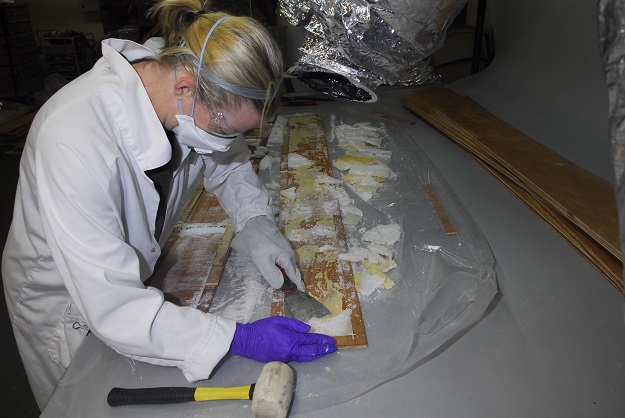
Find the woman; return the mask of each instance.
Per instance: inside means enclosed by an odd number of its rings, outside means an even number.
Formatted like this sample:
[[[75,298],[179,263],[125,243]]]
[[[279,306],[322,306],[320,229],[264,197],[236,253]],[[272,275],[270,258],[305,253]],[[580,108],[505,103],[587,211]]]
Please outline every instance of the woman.
[[[292,249],[276,228],[271,212],[271,201],[248,162],[249,154],[239,133],[256,127],[276,110],[276,92],[283,66],[277,47],[266,30],[252,19],[204,12],[198,0],[163,0],[152,9],[164,36],[160,53],[129,41],[110,39],[102,42],[103,56],[90,71],[61,89],[40,110],[31,127],[21,161],[13,221],[3,255],[2,272],[9,311],[19,349],[38,404],[42,409],[88,331],[125,356],[154,364],[178,367],[190,382],[207,378],[222,357],[229,352],[262,361],[308,361],[337,350],[332,337],[308,333],[310,326],[289,318],[267,318],[247,325],[166,302],[161,291],[142,284],[152,273],[160,252],[157,237],[171,224],[198,176],[203,174],[206,189],[216,194],[238,232],[232,246],[251,255],[264,277],[276,289],[284,283],[276,264],[282,266],[300,289],[304,289]]]

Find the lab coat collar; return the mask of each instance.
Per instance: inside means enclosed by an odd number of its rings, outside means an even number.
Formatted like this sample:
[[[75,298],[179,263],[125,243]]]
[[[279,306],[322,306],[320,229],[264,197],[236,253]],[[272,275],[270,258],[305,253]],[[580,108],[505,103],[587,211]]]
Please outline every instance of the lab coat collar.
[[[140,78],[130,63],[144,58],[155,57],[155,53],[149,49],[132,41],[112,38],[102,41],[102,48],[103,58],[114,73],[118,75],[124,86],[125,96],[133,99],[127,105],[117,111],[126,113],[123,119],[130,122],[125,126],[119,126],[121,133],[124,137],[127,145],[135,157],[140,168],[144,171],[151,170],[160,167],[169,162],[172,156],[171,146],[160,121],[153,107],[149,97]],[[115,112],[116,108],[109,111]]]

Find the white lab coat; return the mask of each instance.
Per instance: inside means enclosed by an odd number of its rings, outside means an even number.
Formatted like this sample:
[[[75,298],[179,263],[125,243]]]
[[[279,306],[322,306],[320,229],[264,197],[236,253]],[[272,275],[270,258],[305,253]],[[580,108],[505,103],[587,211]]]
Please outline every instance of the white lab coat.
[[[2,258],[2,277],[10,316],[19,350],[38,404],[42,409],[89,329],[105,343],[123,355],[154,364],[178,367],[190,382],[208,378],[213,368],[228,351],[235,329],[234,321],[166,302],[161,291],[142,284],[152,273],[161,251],[153,233],[159,196],[152,182],[143,172],[165,165],[172,156],[171,147],[138,75],[128,62],[153,54],[150,50],[134,42],[113,39],[102,42],[103,56],[90,71],[64,87],[41,108],[33,122],[22,157],[13,220]],[[169,229],[199,175],[204,172],[206,189],[215,193],[238,231],[251,216],[271,215],[271,201],[249,164],[249,153],[243,139],[239,137],[228,152],[201,156],[178,143],[173,143],[176,169],[171,187],[164,230]]]

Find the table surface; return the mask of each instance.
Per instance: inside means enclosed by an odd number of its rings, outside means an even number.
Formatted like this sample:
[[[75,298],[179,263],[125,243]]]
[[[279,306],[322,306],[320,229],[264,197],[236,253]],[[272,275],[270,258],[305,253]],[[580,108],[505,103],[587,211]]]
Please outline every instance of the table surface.
[[[484,233],[496,260],[497,279],[500,291],[481,321],[408,374],[393,380],[355,399],[334,407],[294,416],[309,417],[341,416],[346,417],[392,416],[401,417],[590,417],[625,417],[625,353],[624,300],[622,295],[553,231],[484,170],[464,151],[399,104],[399,98],[409,90],[398,88],[381,88],[377,103],[363,104],[344,101],[332,106],[362,106],[363,112],[378,111],[414,121],[407,129],[411,138],[431,161]],[[115,365],[132,363],[146,380],[150,378],[175,386],[187,383],[177,369],[131,362],[90,336],[84,343],[42,415],[46,417],[71,416],[150,416],[251,416],[251,411],[221,409],[212,412],[210,403],[166,406],[140,406],[112,409],[93,397],[104,398],[112,385],[124,386]],[[59,403],[60,399],[73,399],[73,404]]]

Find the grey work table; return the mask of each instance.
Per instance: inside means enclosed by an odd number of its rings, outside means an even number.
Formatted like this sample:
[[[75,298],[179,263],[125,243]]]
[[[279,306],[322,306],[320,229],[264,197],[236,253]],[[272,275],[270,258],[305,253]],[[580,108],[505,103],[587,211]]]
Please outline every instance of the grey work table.
[[[623,313],[623,295],[555,233],[455,144],[420,120],[399,103],[399,98],[411,89],[387,88],[379,91],[380,100],[372,105],[342,101],[331,106],[361,106],[363,113],[376,110],[415,121],[408,129],[410,136],[429,158],[482,230],[495,256],[498,282],[500,291],[484,318],[473,327],[411,372],[341,405],[296,416],[311,417],[497,417],[625,417],[625,331]],[[124,386],[124,377],[130,361],[90,336],[82,346],[44,412],[43,417],[77,416],[122,417],[178,416],[183,417],[236,416],[225,410],[211,411],[210,403],[180,406],[141,406],[110,408],[105,402],[106,395],[112,386]],[[155,386],[187,385],[178,369],[154,366],[137,362],[131,365],[144,380],[153,380]],[[61,404],[56,399],[75,400]]]

